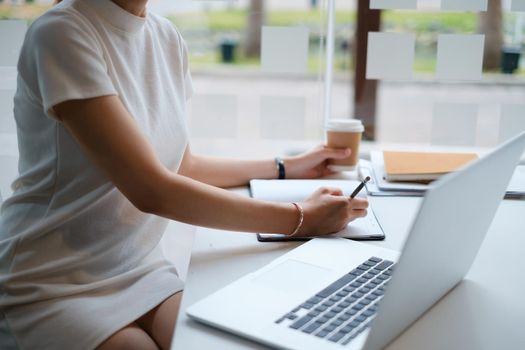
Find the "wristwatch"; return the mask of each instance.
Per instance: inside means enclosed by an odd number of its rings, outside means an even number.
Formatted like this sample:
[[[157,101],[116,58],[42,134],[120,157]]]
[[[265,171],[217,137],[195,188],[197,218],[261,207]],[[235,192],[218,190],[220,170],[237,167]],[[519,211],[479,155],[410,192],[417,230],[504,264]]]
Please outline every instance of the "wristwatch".
[[[278,172],[278,179],[285,179],[285,169],[284,162],[281,157],[277,157],[275,158],[275,162]]]

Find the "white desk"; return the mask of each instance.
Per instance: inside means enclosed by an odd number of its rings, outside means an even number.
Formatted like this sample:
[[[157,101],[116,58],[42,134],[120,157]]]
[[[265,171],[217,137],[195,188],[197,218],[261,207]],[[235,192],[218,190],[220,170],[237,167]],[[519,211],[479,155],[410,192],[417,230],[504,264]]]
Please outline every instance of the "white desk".
[[[525,332],[521,329],[525,324],[525,284],[523,280],[525,268],[525,201],[507,201],[503,202],[481,249],[466,279],[448,294],[391,344],[387,349],[525,349]],[[301,243],[259,243],[252,234],[202,229],[197,229],[187,280],[172,349],[268,349],[261,345],[198,323],[188,318],[183,312],[188,306],[238,278],[261,267]],[[417,209],[420,198],[386,198],[370,197],[370,201],[387,235],[386,241],[369,243],[397,250],[401,248]],[[243,194],[247,190],[238,190]]]

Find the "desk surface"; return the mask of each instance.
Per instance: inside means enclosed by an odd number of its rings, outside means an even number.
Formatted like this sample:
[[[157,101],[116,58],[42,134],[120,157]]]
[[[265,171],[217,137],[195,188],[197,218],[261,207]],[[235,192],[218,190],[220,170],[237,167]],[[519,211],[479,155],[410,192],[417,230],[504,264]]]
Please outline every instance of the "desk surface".
[[[387,349],[525,349],[525,333],[521,329],[525,322],[525,283],[521,277],[525,268],[523,253],[525,249],[525,238],[524,225],[525,201],[513,201],[505,200],[502,204],[476,259],[465,280],[444,297],[390,345]],[[190,305],[240,277],[263,266],[301,243],[259,243],[252,234],[203,229],[198,229],[196,233],[184,296],[172,346],[173,349],[268,349],[261,345],[198,323],[188,318],[183,311]],[[386,241],[368,243],[400,251],[421,198],[388,198],[370,197],[371,204],[387,235]],[[247,193],[246,189],[239,192]]]

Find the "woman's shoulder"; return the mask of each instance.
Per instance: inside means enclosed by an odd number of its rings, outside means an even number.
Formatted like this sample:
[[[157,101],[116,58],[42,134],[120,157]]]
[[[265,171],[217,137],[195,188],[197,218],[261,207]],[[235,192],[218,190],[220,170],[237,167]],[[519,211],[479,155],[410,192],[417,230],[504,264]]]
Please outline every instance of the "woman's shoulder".
[[[182,37],[179,31],[173,22],[169,19],[155,13],[150,12],[148,15],[148,20],[155,31],[165,39],[182,43]]]
[[[18,70],[21,76],[27,81],[33,76],[37,74],[38,69],[45,66],[39,63],[41,60],[66,59],[66,57],[76,57],[87,50],[99,51],[101,47],[97,44],[97,40],[92,27],[87,19],[76,9],[72,6],[64,6],[58,5],[48,10],[34,21],[27,31],[21,50],[18,62]]]
[[[36,19],[29,28],[27,34],[26,39],[30,39],[36,44],[44,44],[67,38],[82,33],[84,37],[91,29],[88,21],[77,8],[71,4],[65,3],[53,7]]]

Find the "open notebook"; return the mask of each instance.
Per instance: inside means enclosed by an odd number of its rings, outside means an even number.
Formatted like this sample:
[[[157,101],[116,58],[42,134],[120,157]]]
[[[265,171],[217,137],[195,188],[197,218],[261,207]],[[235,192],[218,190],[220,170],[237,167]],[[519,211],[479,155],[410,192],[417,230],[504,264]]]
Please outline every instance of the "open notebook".
[[[258,199],[263,200],[283,202],[299,202],[304,200],[312,193],[320,187],[326,186],[331,187],[336,187],[342,189],[345,195],[350,195],[359,183],[358,181],[344,180],[250,180],[250,188],[252,197]],[[348,238],[358,240],[381,240],[385,238],[384,233],[371,207],[368,208],[368,215],[364,218],[360,218],[353,221],[343,230],[333,235],[334,236]],[[298,237],[290,238],[284,234],[272,234],[260,233],[257,238],[261,241],[300,240],[305,240],[305,238]]]

